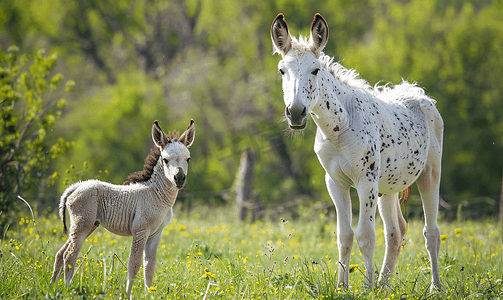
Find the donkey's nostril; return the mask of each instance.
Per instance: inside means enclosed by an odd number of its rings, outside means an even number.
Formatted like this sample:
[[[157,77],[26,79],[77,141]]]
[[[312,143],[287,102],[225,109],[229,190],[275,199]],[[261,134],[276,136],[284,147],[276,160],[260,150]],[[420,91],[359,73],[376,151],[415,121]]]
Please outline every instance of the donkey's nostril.
[[[286,115],[289,116],[291,115],[291,111],[289,107],[286,107],[285,112]]]
[[[306,117],[306,113],[307,111],[305,106],[301,114],[301,117]]]

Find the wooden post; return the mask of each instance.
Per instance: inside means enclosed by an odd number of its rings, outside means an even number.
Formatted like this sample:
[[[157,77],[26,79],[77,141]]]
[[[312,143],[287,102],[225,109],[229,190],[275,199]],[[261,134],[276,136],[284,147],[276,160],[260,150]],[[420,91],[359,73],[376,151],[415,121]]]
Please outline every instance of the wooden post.
[[[255,192],[252,197],[253,201],[252,217],[251,222],[254,223],[258,218],[262,208],[260,205],[260,197],[258,193],[256,192]]]
[[[240,166],[236,178],[236,201],[238,205],[238,219],[243,222],[246,218],[247,206],[250,205],[248,201],[250,200],[253,187],[254,168],[255,160],[255,154],[248,148],[243,151],[241,158]]]

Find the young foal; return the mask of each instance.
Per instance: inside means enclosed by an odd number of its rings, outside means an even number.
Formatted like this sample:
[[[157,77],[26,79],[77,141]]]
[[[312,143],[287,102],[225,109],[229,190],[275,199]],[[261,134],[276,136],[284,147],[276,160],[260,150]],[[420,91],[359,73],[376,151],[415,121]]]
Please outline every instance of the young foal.
[[[425,217],[424,234],[431,264],[432,278],[432,287],[440,288],[438,257],[440,241],[440,233],[437,223],[442,146],[443,122],[435,106],[435,101],[427,96],[420,87],[404,82],[392,88],[387,86],[372,88],[365,80],[357,79],[358,73],[346,69],[322,52],[328,38],[328,26],[321,15],[316,14],[311,26],[311,35],[308,41],[300,36],[300,40],[291,37],[283,15],[279,14],[272,24],[271,33],[275,53],[280,53],[283,59],[277,64],[281,75],[287,121],[292,129],[304,129],[309,113],[317,126],[314,149],[326,173],[326,184],[337,211],[339,260],[341,264],[338,279],[339,284],[347,287],[350,256],[354,234],[351,227],[352,217],[349,188],[356,188],[361,203],[356,234],[357,241],[364,260],[368,282],[372,287],[374,282],[373,255],[376,241],[374,219],[377,206],[385,226],[386,251],[379,279],[379,284],[384,284],[393,272],[406,230],[406,224],[399,207],[398,192],[416,182],[421,196]]]
[[[156,262],[156,252],[161,239],[162,230],[171,219],[173,214],[172,209],[179,190],[184,186],[190,158],[190,153],[188,149],[192,144],[195,136],[195,126],[192,119],[190,125],[180,138],[176,132],[167,137],[155,120],[152,127],[152,136],[155,146],[145,160],[145,170],[131,174],[124,185],[115,185],[95,180],[90,180],[73,184],[65,190],[61,197],[59,208],[59,213],[63,222],[65,235],[67,233],[65,213],[67,207],[71,220],[69,238],[56,255],[51,283],[57,281],[64,261],[66,285],[71,283],[79,251],[86,237],[90,235],[100,224],[112,233],[124,236],[133,236],[133,240],[128,265],[128,278],[126,292],[130,297],[132,286],[132,280],[138,272],[141,264],[142,257],[144,253],[144,281],[147,289],[151,286]]]

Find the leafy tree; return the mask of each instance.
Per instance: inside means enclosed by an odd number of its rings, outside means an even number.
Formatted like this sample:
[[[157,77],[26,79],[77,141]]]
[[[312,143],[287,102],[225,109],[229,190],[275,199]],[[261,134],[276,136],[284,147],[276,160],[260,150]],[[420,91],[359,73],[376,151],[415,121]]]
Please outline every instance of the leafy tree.
[[[63,81],[63,76],[58,73],[50,76],[56,65],[57,55],[46,56],[42,50],[31,60],[27,55],[19,55],[17,47],[11,46],[5,54],[0,47],[0,106],[1,110],[0,125],[0,209],[3,213],[0,217],[0,224],[4,225],[15,212],[14,205],[17,194],[37,199],[47,186],[53,184],[59,173],[47,174],[50,161],[66,151],[70,147],[70,143],[61,138],[52,144],[47,142],[47,135],[59,117],[68,100],[58,97],[60,93],[58,88]],[[65,89],[70,90],[73,85],[73,81],[67,81]]]
[[[399,83],[402,78],[417,82],[426,89],[427,93],[437,100],[437,105],[444,119],[444,148],[441,189],[443,197],[454,202],[463,200],[472,201],[477,197],[483,196],[497,199],[501,189],[501,173],[503,161],[503,87],[499,82],[503,75],[503,12],[500,3],[476,6],[469,1],[463,1],[453,4],[435,0],[424,1],[415,0],[402,3],[398,2],[387,5],[377,5],[373,8],[375,23],[370,42],[359,44],[353,51],[346,54],[346,65],[357,69],[363,77],[375,83],[381,80]]]

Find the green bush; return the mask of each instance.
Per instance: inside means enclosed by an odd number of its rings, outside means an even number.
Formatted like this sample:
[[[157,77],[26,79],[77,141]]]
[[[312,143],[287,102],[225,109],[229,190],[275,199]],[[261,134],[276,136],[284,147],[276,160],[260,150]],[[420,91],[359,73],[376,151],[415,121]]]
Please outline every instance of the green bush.
[[[0,212],[0,225],[4,225],[11,220],[16,211],[15,201],[17,194],[37,200],[46,188],[54,183],[59,174],[56,172],[52,174],[48,173],[50,161],[66,151],[70,147],[70,143],[61,138],[52,143],[47,143],[47,135],[59,117],[67,102],[64,98],[60,98],[61,90],[60,86],[63,81],[63,75],[53,72],[56,65],[57,55],[48,56],[41,50],[31,59],[26,55],[19,55],[19,49],[12,45],[5,54],[0,48],[0,161]],[[73,81],[67,81],[64,90],[69,91],[73,85]]]

